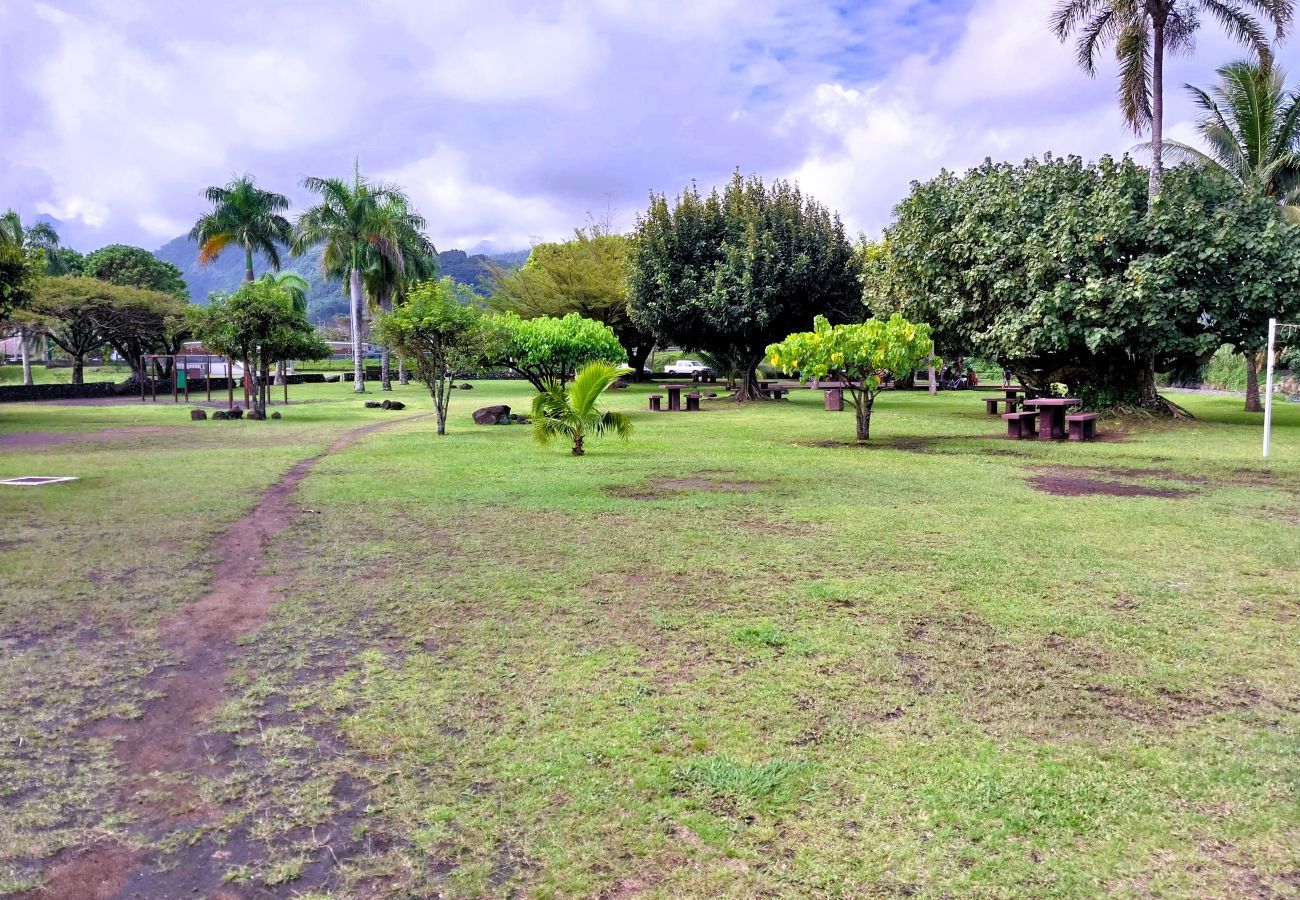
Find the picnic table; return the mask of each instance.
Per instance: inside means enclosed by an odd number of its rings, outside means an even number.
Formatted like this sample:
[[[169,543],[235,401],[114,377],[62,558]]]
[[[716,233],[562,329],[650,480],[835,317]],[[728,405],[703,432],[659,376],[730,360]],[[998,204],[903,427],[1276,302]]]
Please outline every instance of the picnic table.
[[[662,385],[668,394],[668,407],[669,411],[681,411],[681,391],[691,386],[684,384],[666,384]]]
[[[1023,405],[1027,408],[1031,407],[1039,412],[1038,440],[1058,440],[1066,437],[1065,414],[1068,407],[1082,405],[1080,398],[1038,398],[1025,400]]]

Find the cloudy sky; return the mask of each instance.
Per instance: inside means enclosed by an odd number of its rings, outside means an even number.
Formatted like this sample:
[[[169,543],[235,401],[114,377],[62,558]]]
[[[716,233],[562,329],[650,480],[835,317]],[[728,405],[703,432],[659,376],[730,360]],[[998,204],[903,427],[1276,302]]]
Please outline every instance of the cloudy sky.
[[[615,226],[629,229],[651,190],[673,193],[692,180],[708,187],[735,170],[791,179],[840,212],[851,229],[877,233],[912,180],[993,158],[1014,160],[1040,153],[1121,154],[1137,141],[1118,120],[1109,72],[1091,82],[1047,29],[1052,0],[372,0],[228,0],[222,4],[169,0],[0,0],[0,205],[63,220],[68,243],[84,250],[118,240],[152,248],[185,231],[203,209],[202,188],[247,171],[302,206],[309,198],[297,185],[305,175],[342,175],[358,156],[364,173],[403,184],[427,218],[438,247],[524,248],[535,240],[562,237],[592,213],[612,210]],[[1214,67],[1240,54],[1207,22],[1194,57],[1172,64],[1170,132],[1189,139],[1191,114],[1180,84],[1211,82]],[[1278,56],[1300,74],[1300,42],[1291,42]]]

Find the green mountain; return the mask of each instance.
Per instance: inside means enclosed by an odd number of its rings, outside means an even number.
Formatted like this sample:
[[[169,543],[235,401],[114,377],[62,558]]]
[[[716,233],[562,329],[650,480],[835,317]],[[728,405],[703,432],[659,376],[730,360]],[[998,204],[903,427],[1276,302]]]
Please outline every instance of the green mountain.
[[[237,288],[244,275],[244,256],[233,248],[205,267],[199,264],[197,246],[186,236],[179,236],[154,251],[154,255],[177,266],[181,270],[193,301],[205,305],[212,292],[226,293]],[[319,324],[348,313],[348,300],[343,281],[325,279],[321,273],[321,250],[317,247],[300,257],[289,257],[287,250],[282,253],[283,268],[301,274],[311,285],[308,300],[309,318]],[[514,268],[523,264],[530,252],[526,250],[488,255],[467,253],[461,250],[448,250],[438,253],[440,273],[480,293],[486,293],[485,283],[492,265]],[[254,260],[254,271],[259,275],[270,268],[259,253]]]

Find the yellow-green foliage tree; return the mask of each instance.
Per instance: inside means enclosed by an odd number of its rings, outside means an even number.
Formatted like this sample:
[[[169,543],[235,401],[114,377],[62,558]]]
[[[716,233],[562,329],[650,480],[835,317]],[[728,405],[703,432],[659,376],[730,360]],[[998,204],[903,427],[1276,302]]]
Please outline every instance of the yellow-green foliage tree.
[[[856,412],[857,440],[869,440],[872,407],[887,375],[911,371],[926,361],[933,351],[929,325],[912,323],[895,313],[888,320],[870,319],[862,323],[832,326],[824,316],[816,316],[813,331],[791,334],[784,341],[767,347],[768,362],[787,374],[798,374],[800,378],[834,379],[843,382]]]

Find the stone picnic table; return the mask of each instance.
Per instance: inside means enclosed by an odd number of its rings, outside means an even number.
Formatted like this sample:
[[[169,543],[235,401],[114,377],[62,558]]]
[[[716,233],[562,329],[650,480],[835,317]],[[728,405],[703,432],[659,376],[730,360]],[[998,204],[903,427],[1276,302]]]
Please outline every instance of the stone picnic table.
[[[681,391],[691,386],[684,384],[666,384],[662,386],[668,392],[668,409],[671,411],[681,411]]]
[[[1024,400],[1024,407],[1036,409],[1040,414],[1038,426],[1038,439],[1043,441],[1064,439],[1066,435],[1065,422],[1065,412],[1068,407],[1081,405],[1082,401],[1078,398],[1037,398]]]

